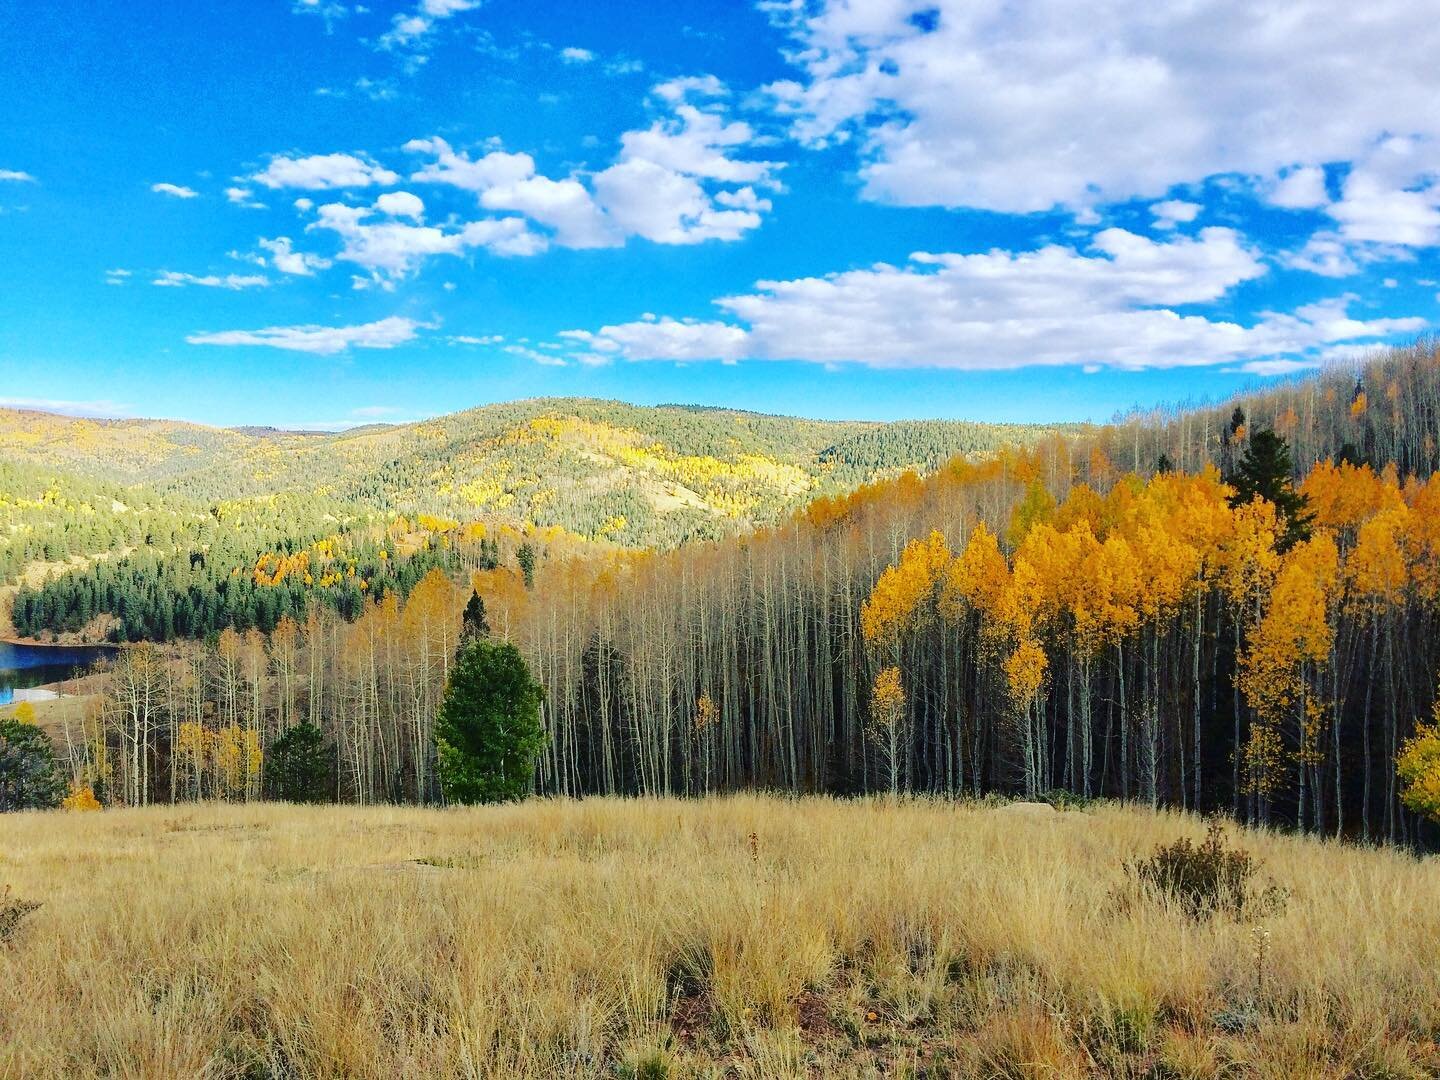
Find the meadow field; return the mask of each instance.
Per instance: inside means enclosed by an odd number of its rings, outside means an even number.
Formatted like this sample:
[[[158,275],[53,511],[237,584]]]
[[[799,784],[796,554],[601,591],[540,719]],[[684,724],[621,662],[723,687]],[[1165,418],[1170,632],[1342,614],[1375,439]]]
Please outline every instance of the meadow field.
[[[1230,828],[1227,837],[1260,859],[1258,899],[1244,910],[1195,917],[1172,898],[1137,886],[1125,864],[1180,836],[1203,836],[1198,818],[1105,805],[1083,810],[928,801],[878,802],[743,796],[702,800],[544,801],[466,810],[225,805],[6,815],[0,847],[0,935],[0,1075],[7,1077],[503,1077],[530,1076],[1425,1077],[1440,1071],[1440,859]]]

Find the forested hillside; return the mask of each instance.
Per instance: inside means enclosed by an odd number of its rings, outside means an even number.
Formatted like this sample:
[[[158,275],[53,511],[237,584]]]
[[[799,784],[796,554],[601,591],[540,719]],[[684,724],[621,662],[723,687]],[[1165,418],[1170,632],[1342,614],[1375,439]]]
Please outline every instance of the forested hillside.
[[[406,548],[432,559],[394,582],[366,563],[380,585],[349,603],[287,607],[273,623],[234,621],[206,646],[124,652],[102,712],[73,717],[74,767],[137,802],[171,793],[243,796],[264,791],[263,747],[301,716],[321,726],[337,752],[336,797],[363,801],[436,798],[432,722],[468,598],[480,595],[489,634],[517,643],[545,688],[548,742],[536,779],[541,791],[565,793],[694,793],[759,786],[802,791],[901,791],[1136,799],[1369,838],[1424,840],[1426,815],[1440,812],[1440,736],[1428,733],[1440,663],[1440,462],[1440,353],[1425,343],[1379,357],[1362,371],[1333,371],[1214,408],[1130,417],[1112,426],[948,463],[927,477],[908,471],[810,504],[756,532],[659,551],[582,544],[561,530],[469,533],[452,521],[406,522]],[[872,451],[862,431],[826,448],[863,462]],[[900,426],[910,452],[925,452],[929,426]],[[763,437],[782,437],[769,418],[739,418]],[[355,528],[371,542],[395,547],[395,534]],[[279,564],[267,562],[250,575],[260,590]],[[615,452],[612,434],[585,434]]]
[[[258,429],[223,430],[170,421],[82,419],[0,409],[0,461],[23,467],[68,498],[99,483],[122,493],[137,488],[185,515],[218,503],[301,494],[383,514],[432,514],[464,522],[481,518],[547,527],[628,546],[667,546],[688,539],[728,535],[772,520],[817,494],[842,492],[870,479],[909,467],[931,468],[955,454],[977,455],[1053,434],[1053,428],[946,421],[894,424],[821,422],[725,410],[667,406],[652,408],[581,399],[539,399],[475,409],[413,424],[367,427],[336,434],[290,433]]]

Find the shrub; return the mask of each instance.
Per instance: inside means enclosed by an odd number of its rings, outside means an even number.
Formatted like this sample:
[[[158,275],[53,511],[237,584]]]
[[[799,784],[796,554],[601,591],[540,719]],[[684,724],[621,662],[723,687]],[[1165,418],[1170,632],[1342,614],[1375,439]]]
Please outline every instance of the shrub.
[[[1249,883],[1258,868],[1253,856],[1242,848],[1226,848],[1221,823],[1211,821],[1204,841],[1196,846],[1189,838],[1182,838],[1168,845],[1159,845],[1150,857],[1127,864],[1127,871],[1137,883],[1150,887],[1172,899],[1194,918],[1206,918],[1223,909],[1237,915],[1245,908]]]
[[[97,798],[93,789],[90,785],[81,785],[71,782],[69,793],[61,803],[61,808],[67,811],[81,812],[98,811],[102,809],[102,805]]]
[[[41,906],[40,903],[18,899],[12,896],[11,887],[7,884],[0,892],[0,946],[12,942],[22,923],[26,918]]]
[[[11,717],[0,719],[0,811],[53,808],[59,805],[65,794],[67,786],[60,773],[50,741],[43,731],[32,724]]]

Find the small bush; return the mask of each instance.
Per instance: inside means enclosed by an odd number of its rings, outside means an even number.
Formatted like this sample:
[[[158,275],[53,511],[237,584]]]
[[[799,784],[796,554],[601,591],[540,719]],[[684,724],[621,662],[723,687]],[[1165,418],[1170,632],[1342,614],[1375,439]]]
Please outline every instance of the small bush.
[[[1182,838],[1168,845],[1159,845],[1150,857],[1127,864],[1126,870],[1138,884],[1150,887],[1177,902],[1192,918],[1207,918],[1222,909],[1238,916],[1246,906],[1249,884],[1258,867],[1253,855],[1241,848],[1226,848],[1221,823],[1212,820],[1204,841],[1196,846],[1189,838]]]
[[[74,812],[87,812],[98,811],[102,809],[102,805],[96,796],[93,787],[89,785],[81,785],[71,782],[69,793],[60,804],[63,810]]]
[[[0,945],[10,944],[14,939],[23,921],[41,906],[38,902],[23,900],[13,897],[10,886],[6,885],[0,892]]]

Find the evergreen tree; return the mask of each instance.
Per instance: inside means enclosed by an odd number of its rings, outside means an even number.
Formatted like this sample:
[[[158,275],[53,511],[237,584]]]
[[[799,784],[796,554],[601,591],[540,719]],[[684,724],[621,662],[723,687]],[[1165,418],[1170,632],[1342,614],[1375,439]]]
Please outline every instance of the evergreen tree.
[[[484,602],[478,593],[472,593],[462,615],[462,642],[489,635],[490,631],[486,615]]]
[[[49,739],[39,727],[12,716],[0,720],[0,811],[55,808],[66,793],[66,783],[62,777]]]
[[[535,552],[533,546],[527,542],[520,545],[516,553],[517,562],[522,573],[526,589],[533,589],[534,583],[535,561]]]
[[[335,748],[327,743],[320,728],[308,722],[303,722],[290,729],[271,743],[266,758],[266,779],[273,797],[284,801],[302,803],[319,803],[330,800],[334,790]]]
[[[464,645],[450,674],[435,726],[440,781],[447,801],[460,803],[495,802],[520,798],[531,791],[536,759],[546,740],[538,714],[544,691],[533,678],[521,654],[511,643],[475,638]]]
[[[1270,429],[1265,429],[1254,435],[1236,470],[1226,481],[1236,490],[1230,504],[1238,506],[1248,503],[1258,496],[1273,504],[1284,525],[1279,548],[1283,551],[1309,537],[1311,517],[1306,497],[1295,489],[1293,483],[1293,466],[1288,442]]]

